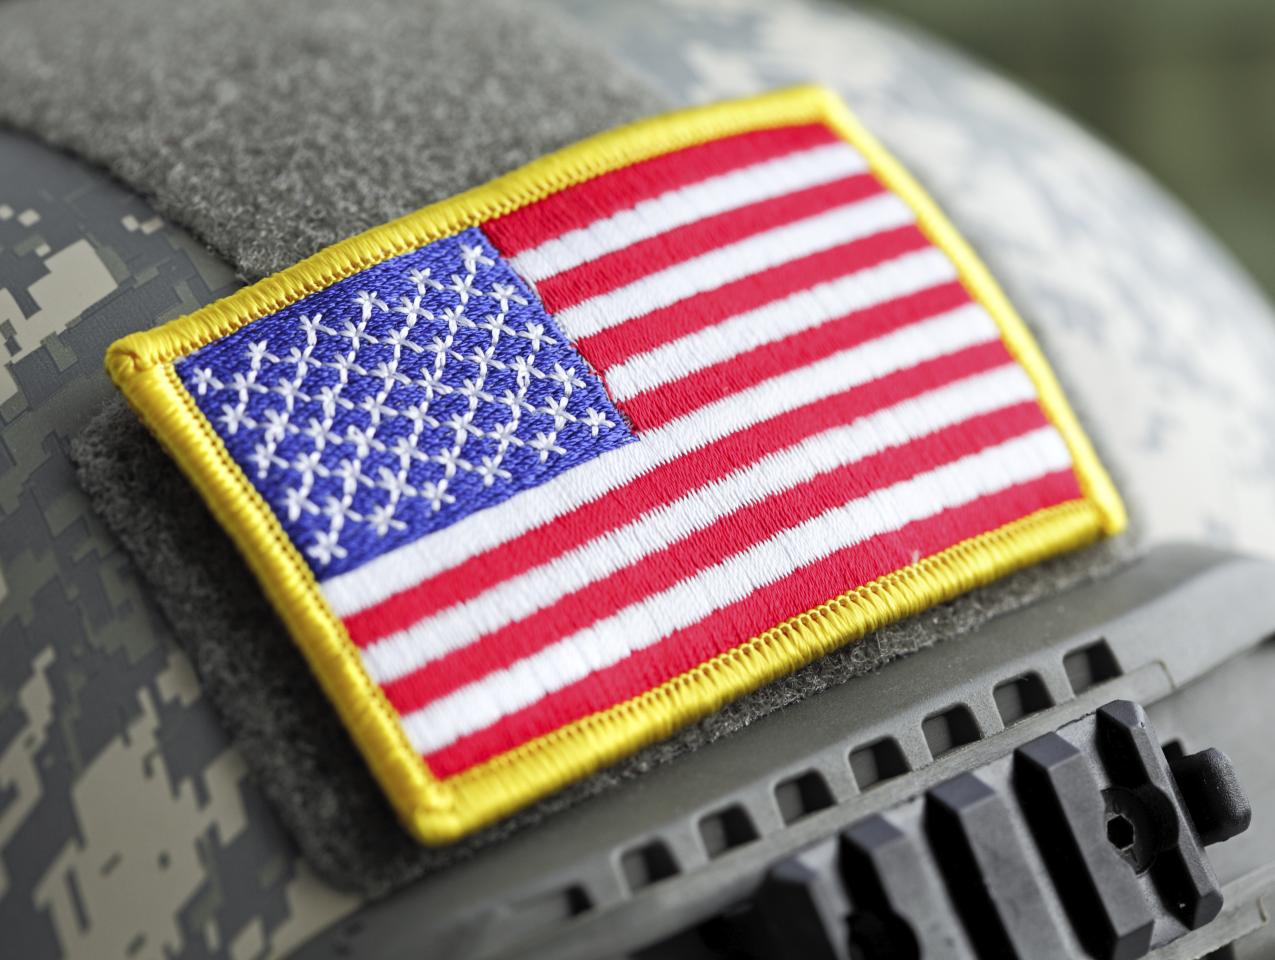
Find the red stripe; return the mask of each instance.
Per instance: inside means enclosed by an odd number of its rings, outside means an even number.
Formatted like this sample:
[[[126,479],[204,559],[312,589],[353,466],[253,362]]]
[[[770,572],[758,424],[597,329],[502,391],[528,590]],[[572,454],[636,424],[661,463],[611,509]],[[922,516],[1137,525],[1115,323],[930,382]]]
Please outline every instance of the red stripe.
[[[838,137],[822,123],[749,132],[704,143],[639,162],[567,188],[503,216],[486,222],[482,228],[501,254],[512,257],[571,230],[580,228],[661,194],[750,165],[798,151],[840,141]]]
[[[910,225],[889,230],[789,262],[782,267],[751,275],[696,296],[690,304],[684,300],[580,339],[575,343],[583,356],[601,372],[631,357],[766,304],[929,246],[929,240],[917,227]]]
[[[602,256],[536,283],[536,290],[550,312],[560,311],[669,267],[762,232],[801,220],[881,193],[885,190],[872,174],[862,174],[798,191],[705,218]]]
[[[845,549],[802,569],[611,667],[598,672],[425,757],[430,770],[438,777],[448,777],[555,729],[648,691],[754,636],[857,585],[866,584],[912,562],[1044,508],[1081,497],[1073,471],[1063,470],[975,501]]]
[[[971,300],[962,285],[954,281],[843,316],[784,340],[763,345],[618,403],[636,431],[650,430],[761,382],[808,365],[839,352],[966,304]]]
[[[344,620],[351,638],[360,648],[452,605],[473,598],[497,583],[540,565],[648,511],[815,434],[846,423],[931,390],[1012,362],[1012,358],[999,340],[916,365],[768,419],[659,466],[595,500],[463,562]]]
[[[756,503],[750,503],[669,545],[562,598],[546,608],[476,639],[473,643],[382,687],[390,702],[403,715],[530,655],[613,614],[806,521],[863,496],[1048,425],[1038,402],[1030,401],[973,418],[827,472]]]

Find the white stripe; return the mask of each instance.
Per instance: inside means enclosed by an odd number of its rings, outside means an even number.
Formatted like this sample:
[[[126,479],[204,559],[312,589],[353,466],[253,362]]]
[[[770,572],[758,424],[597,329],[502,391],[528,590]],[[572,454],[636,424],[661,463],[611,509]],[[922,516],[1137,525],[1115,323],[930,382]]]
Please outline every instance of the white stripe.
[[[846,504],[789,530],[566,638],[507,668],[493,673],[404,717],[404,727],[414,748],[423,755],[438,750],[600,670],[610,666],[808,564],[874,536],[890,533],[908,524],[1067,467],[1071,461],[1064,441],[1050,426],[980,452]]]
[[[760,233],[645,276],[633,282],[556,313],[555,318],[568,336],[576,340],[730,282],[842,244],[914,222],[914,212],[896,195],[884,194],[838,207],[800,221]]]
[[[937,248],[927,248],[816,286],[694,332],[633,357],[607,370],[606,381],[615,400],[622,401],[767,344],[774,343],[849,314],[956,279],[957,271],[949,258]]]
[[[533,283],[651,237],[706,218],[780,196],[864,172],[869,168],[863,157],[845,143],[834,143],[782,156],[675,189],[547,241],[512,258],[511,263],[515,270]]]
[[[451,607],[360,651],[370,676],[380,684],[391,682],[475,641],[619,570],[742,508],[781,493],[822,474],[974,417],[1035,398],[1035,387],[1021,367],[1011,362],[1000,368],[933,390],[845,425],[816,434],[715,481],[514,578],[500,582],[479,596]]]
[[[999,328],[978,304],[970,304],[841,352],[803,368],[767,380],[642,435],[640,441],[610,450],[502,503],[467,516],[450,527],[387,552],[360,567],[320,583],[324,595],[338,617],[348,617],[445,570],[577,508],[667,462],[770,417],[917,364],[1000,338]]]

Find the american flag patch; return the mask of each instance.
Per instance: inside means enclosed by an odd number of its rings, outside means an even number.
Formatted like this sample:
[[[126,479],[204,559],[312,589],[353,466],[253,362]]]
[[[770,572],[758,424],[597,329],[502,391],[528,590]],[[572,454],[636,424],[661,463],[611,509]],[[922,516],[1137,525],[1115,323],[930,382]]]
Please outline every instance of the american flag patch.
[[[873,628],[1123,525],[1123,508],[1038,350],[991,278],[931,202],[828,92],[806,88],[655,118],[574,146],[492,183],[345,242],[200,312],[116,343],[107,358],[112,374],[239,544],[405,822],[426,842],[445,842],[501,816]]]

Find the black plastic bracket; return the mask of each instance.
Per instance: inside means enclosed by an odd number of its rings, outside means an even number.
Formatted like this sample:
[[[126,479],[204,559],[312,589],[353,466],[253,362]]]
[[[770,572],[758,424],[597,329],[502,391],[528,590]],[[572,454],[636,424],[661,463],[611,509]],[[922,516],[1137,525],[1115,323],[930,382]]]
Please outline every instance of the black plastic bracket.
[[[1204,850],[1205,841],[1183,796],[1197,796],[1198,814],[1206,825],[1243,822],[1247,805],[1223,754],[1209,750],[1203,763],[1177,764],[1184,778],[1179,784],[1141,706],[1119,699],[1082,718],[1025,743],[1010,754],[960,774],[888,810],[868,816],[833,837],[772,867],[754,900],[759,934],[743,952],[752,957],[910,958],[1061,957],[1083,953],[1106,960],[1134,960],[1210,922],[1222,908],[1222,891]],[[1218,781],[1228,785],[1226,790],[1209,790]]]

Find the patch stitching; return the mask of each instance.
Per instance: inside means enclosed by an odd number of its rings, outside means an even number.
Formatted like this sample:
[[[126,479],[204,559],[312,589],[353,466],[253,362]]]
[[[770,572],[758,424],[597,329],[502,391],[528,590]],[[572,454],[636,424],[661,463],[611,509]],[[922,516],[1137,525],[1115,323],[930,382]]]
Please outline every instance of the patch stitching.
[[[1124,510],[1032,339],[981,264],[911,178],[863,131],[834,96],[816,88],[800,88],[750,100],[699,108],[644,122],[586,141],[488,185],[337,245],[287,271],[190,316],[113,345],[107,360],[112,376],[194,482],[239,545],[405,822],[429,843],[449,841],[667,733],[738,695],[880,625],[1041,558],[1124,527]],[[310,570],[176,376],[171,362],[365,268],[529,204],[569,185],[641,160],[732,134],[803,123],[824,123],[857,148],[878,178],[913,210],[923,232],[952,259],[962,283],[997,321],[1005,345],[1034,381],[1042,407],[1067,444],[1085,499],[1061,504],[949,548],[823,604],[625,703],[539,737],[445,781],[434,780],[407,742],[396,713],[361,665],[342,626],[322,598]]]

